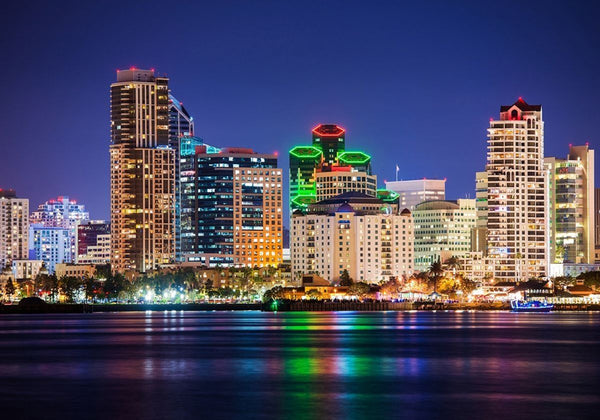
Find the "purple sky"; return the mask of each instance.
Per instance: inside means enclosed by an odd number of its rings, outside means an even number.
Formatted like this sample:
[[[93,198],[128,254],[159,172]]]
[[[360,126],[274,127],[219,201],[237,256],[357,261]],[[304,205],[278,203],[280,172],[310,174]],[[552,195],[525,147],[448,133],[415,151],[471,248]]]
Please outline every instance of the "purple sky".
[[[499,2],[356,2],[350,1],[246,2],[169,2],[31,2],[8,3],[0,16],[4,99],[1,103],[0,188],[15,188],[20,196],[31,198],[32,207],[53,196],[68,195],[86,204],[92,218],[109,218],[109,88],[117,68],[152,67],[170,76],[172,92],[196,118],[196,133],[213,145],[251,147],[260,152],[279,151],[281,166],[287,169],[287,151],[293,144],[310,142],[310,129],[318,123],[338,123],[347,129],[347,148],[370,152],[379,181],[392,180],[396,163],[403,179],[447,177],[447,198],[474,197],[474,172],[485,167],[486,130],[490,117],[498,117],[500,105],[513,103],[520,95],[530,103],[543,103],[546,126],[546,155],[566,156],[569,143],[597,145],[598,98],[600,93],[600,9],[591,2],[513,2],[514,8]]]

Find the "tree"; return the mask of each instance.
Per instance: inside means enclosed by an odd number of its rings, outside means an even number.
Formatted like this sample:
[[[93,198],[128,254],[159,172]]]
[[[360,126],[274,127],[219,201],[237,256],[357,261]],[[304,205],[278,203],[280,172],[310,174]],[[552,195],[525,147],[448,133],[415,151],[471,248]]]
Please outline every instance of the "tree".
[[[59,289],[58,278],[54,275],[43,275],[41,282],[41,286],[42,292],[49,295],[51,301],[56,301],[58,295]]]
[[[109,299],[118,299],[120,292],[124,289],[125,281],[126,281],[122,274],[117,273],[115,274],[110,274],[106,279],[104,283],[104,289],[105,293]]]
[[[444,264],[448,269],[452,270],[455,275],[456,271],[461,269],[462,267],[460,260],[456,257],[452,256],[446,260]]]
[[[393,299],[398,298],[402,289],[401,283],[397,277],[390,277],[390,279],[381,285],[380,293],[385,296]]]
[[[13,283],[11,278],[8,278],[4,287],[4,293],[7,299],[9,299],[14,295],[15,291],[15,287]]]
[[[83,282],[83,286],[85,301],[87,302],[91,301],[94,302],[99,288],[98,282],[93,278],[92,277],[88,278],[86,277]]]
[[[351,278],[347,269],[344,269],[340,277],[340,281],[339,285],[342,286],[351,286],[353,283],[353,279]]]
[[[80,288],[82,284],[81,280],[79,278],[71,276],[63,276],[59,281],[59,287],[61,291],[65,297],[66,301],[70,303],[73,302],[74,295]]]
[[[355,296],[360,299],[364,298],[365,297],[370,294],[370,287],[367,283],[363,282],[356,282],[358,283],[353,283],[348,289],[347,294],[351,296]]]
[[[279,299],[283,298],[284,294],[284,289],[280,286],[276,286],[266,291],[265,292],[262,299],[265,303],[270,301]]]
[[[433,285],[434,292],[437,292],[437,286],[439,279],[443,276],[444,272],[442,265],[439,260],[437,261],[432,263],[429,268],[427,274],[428,272],[428,278],[429,280]]]
[[[307,297],[312,300],[320,300],[322,296],[322,294],[319,290],[315,289],[310,289],[306,294]]]

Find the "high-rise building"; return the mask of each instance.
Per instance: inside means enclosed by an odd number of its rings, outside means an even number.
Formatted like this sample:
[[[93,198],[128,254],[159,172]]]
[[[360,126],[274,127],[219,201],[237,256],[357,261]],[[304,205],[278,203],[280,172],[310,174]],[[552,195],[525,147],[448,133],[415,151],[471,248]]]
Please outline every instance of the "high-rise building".
[[[550,235],[550,263],[594,264],[595,237],[594,226],[594,150],[590,149],[588,145],[578,146],[570,145],[569,153],[566,159],[560,159],[553,157],[547,157],[544,161],[549,171]]]
[[[475,228],[471,231],[471,250],[474,252],[478,252],[487,255],[487,228],[488,206],[488,200],[487,198],[488,192],[487,171],[476,172],[476,199],[477,219]]]
[[[595,245],[596,249],[595,254],[595,263],[600,263],[600,188],[595,188],[595,210],[594,214],[595,224]]]
[[[487,163],[486,167],[488,188],[487,200],[488,206],[487,228],[488,254],[494,270],[494,278],[499,281],[520,281],[547,275],[549,260],[549,235],[548,218],[547,175],[544,165],[544,125],[541,105],[529,105],[520,97],[514,104],[501,107],[499,120],[490,120],[488,132]]]
[[[178,100],[171,94],[169,94],[169,141],[173,148],[177,147],[179,138],[183,136],[194,136],[194,121],[192,117],[184,106],[183,103]]]
[[[304,274],[316,274],[330,281],[338,281],[345,269],[355,281],[378,282],[394,277],[409,276],[413,271],[413,226],[411,214],[408,210],[399,211],[397,205],[386,204],[380,199],[357,192],[347,192],[338,196],[313,204],[304,212],[298,210],[293,213],[291,220],[291,255],[293,275]]]
[[[110,224],[104,221],[93,220],[85,223],[79,224],[77,228],[76,250],[75,263],[80,264],[93,264],[97,265],[110,263]]]
[[[81,223],[86,223],[89,219],[89,214],[86,210],[84,205],[79,203],[75,200],[71,199],[67,196],[60,196],[54,199],[51,199],[39,205],[37,210],[33,212],[30,217],[30,223],[33,225],[48,227],[61,227],[69,230],[69,236],[70,248],[69,252],[65,257],[65,261],[71,262],[75,261],[76,249],[77,225]]]
[[[414,268],[418,271],[426,271],[433,262],[439,261],[443,262],[450,257],[464,258],[471,253],[471,231],[475,228],[477,219],[476,199],[460,199],[456,201],[444,201],[440,200],[424,202],[416,205],[412,213],[414,224]]]
[[[29,240],[34,259],[43,261],[47,270],[50,274],[54,274],[56,264],[67,262],[71,262],[70,258],[71,254],[71,250],[70,229],[61,227],[49,227],[41,225],[30,225],[30,236]]]
[[[359,191],[374,197],[377,195],[377,177],[371,173],[371,157],[365,153],[358,151],[345,151],[345,130],[337,125],[329,124],[320,124],[312,130],[312,146],[297,146],[291,149],[289,153],[290,175],[289,173],[290,205],[291,210],[306,210],[310,204],[350,191]]]
[[[325,165],[331,165],[337,162],[338,154],[345,151],[345,130],[339,126],[334,124],[320,124],[312,130],[312,145],[322,151]]]
[[[0,273],[6,266],[10,267],[14,260],[28,259],[29,216],[29,200],[24,198],[17,198],[15,191],[0,189]]]
[[[386,189],[395,192],[399,197],[399,203],[401,208],[407,208],[412,211],[417,204],[427,201],[438,200],[445,200],[445,186],[446,180],[429,179],[425,179],[412,180],[390,181],[386,182]]]
[[[282,261],[282,170],[277,167],[277,156],[268,154],[259,154],[249,149],[238,148],[210,149],[207,145],[196,147],[194,156],[187,156],[181,162],[182,209],[181,214],[181,250],[184,262],[195,262],[210,266],[278,266]]]
[[[175,257],[175,152],[169,144],[169,95],[167,78],[155,76],[154,71],[131,68],[117,72],[117,81],[111,84],[111,143],[110,147],[111,165],[111,264],[114,271],[121,272],[130,270],[143,272],[173,261]]]

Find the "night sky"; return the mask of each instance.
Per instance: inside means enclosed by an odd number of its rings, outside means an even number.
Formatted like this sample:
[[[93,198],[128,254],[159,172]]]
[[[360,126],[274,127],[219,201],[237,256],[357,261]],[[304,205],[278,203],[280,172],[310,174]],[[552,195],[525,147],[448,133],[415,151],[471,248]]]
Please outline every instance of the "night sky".
[[[0,13],[2,73],[0,187],[16,189],[19,196],[30,198],[32,208],[55,195],[69,195],[86,205],[93,219],[109,219],[109,84],[115,80],[117,68],[153,68],[171,78],[171,90],[196,119],[196,134],[212,145],[251,147],[260,152],[279,152],[281,165],[287,171],[287,150],[294,144],[310,142],[310,129],[319,123],[338,123],[347,129],[347,149],[362,149],[373,156],[373,167],[380,184],[393,178],[398,163],[401,179],[447,177],[447,198],[473,197],[475,172],[485,166],[486,130],[490,117],[498,118],[500,104],[511,104],[519,97],[544,107],[546,155],[566,156],[569,143],[599,145],[597,124],[600,87],[600,9],[591,2],[428,2],[276,1],[245,1],[170,2],[164,1],[9,2]]]

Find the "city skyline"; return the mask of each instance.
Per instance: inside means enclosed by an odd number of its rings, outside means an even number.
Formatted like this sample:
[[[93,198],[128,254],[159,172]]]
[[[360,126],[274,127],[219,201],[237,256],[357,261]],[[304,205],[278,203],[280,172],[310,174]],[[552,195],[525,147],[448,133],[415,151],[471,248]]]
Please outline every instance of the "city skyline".
[[[386,4],[390,18],[382,18],[380,13],[362,13],[357,3],[341,9],[334,5],[310,5],[295,15],[294,6],[277,5],[268,16],[242,22],[243,13],[257,18],[260,9],[242,5],[233,11],[210,5],[206,40],[197,38],[188,27],[191,19],[177,12],[181,19],[180,46],[166,51],[150,47],[153,41],[141,41],[137,51],[105,47],[81,60],[82,51],[90,45],[110,44],[109,29],[94,27],[95,32],[84,29],[95,12],[104,13],[111,8],[71,7],[67,14],[74,24],[57,29],[50,38],[39,38],[50,23],[52,14],[42,4],[32,12],[12,8],[7,29],[17,35],[7,47],[8,67],[10,106],[4,103],[2,117],[6,146],[0,169],[1,188],[14,188],[20,196],[29,198],[32,209],[52,196],[67,195],[85,203],[93,219],[109,219],[109,157],[106,149],[110,139],[106,86],[113,81],[115,68],[154,68],[170,77],[174,97],[183,102],[195,121],[195,134],[213,145],[251,147],[262,153],[279,152],[281,168],[287,173],[286,153],[292,145],[309,141],[309,130],[320,123],[336,123],[345,128],[352,143],[361,145],[372,158],[379,185],[395,178],[395,164],[400,165],[400,179],[447,177],[447,198],[475,197],[475,172],[485,167],[485,132],[489,118],[497,115],[498,105],[512,103],[519,95],[529,102],[544,104],[546,127],[546,156],[562,156],[569,143],[594,145],[594,104],[598,61],[586,52],[600,40],[593,28],[593,10],[550,6],[540,11],[522,10],[519,17],[507,10],[496,10],[497,16],[486,19],[502,28],[498,34],[485,31],[477,41],[472,41],[484,23],[453,10],[445,10],[467,27],[459,31],[438,14],[418,28],[407,17],[425,15],[426,9],[412,4],[404,13]],[[331,17],[335,14],[346,20],[337,34],[320,32],[318,36],[303,28],[306,15]],[[369,44],[361,44],[351,30],[361,23],[373,27],[375,15],[384,21],[367,36]],[[334,51],[341,66],[311,66],[310,57],[326,60],[319,51]],[[561,21],[571,30],[555,34],[547,24],[563,13],[568,18]],[[198,45],[191,61],[169,59],[174,53]],[[514,48],[517,38],[527,39],[535,53],[530,57]],[[27,35],[20,26],[25,16],[37,25]],[[50,57],[43,49],[62,45],[63,54]],[[474,47],[479,61],[473,64],[463,45]],[[283,40],[270,39],[289,25]],[[149,19],[155,4],[140,12]],[[300,49],[291,56],[284,50],[291,45]],[[34,129],[25,129],[32,114],[35,118]],[[453,58],[444,50],[454,44]],[[418,40],[410,37],[411,32],[424,35]],[[492,59],[496,54],[505,58],[502,63]],[[529,24],[516,33],[516,28],[525,21]],[[463,165],[454,164],[458,158],[467,159]],[[391,17],[399,17],[402,25],[393,22]],[[439,66],[451,58],[449,66]],[[273,18],[283,16],[282,24]],[[483,5],[474,7],[485,13]],[[447,39],[443,35],[453,28]]]

